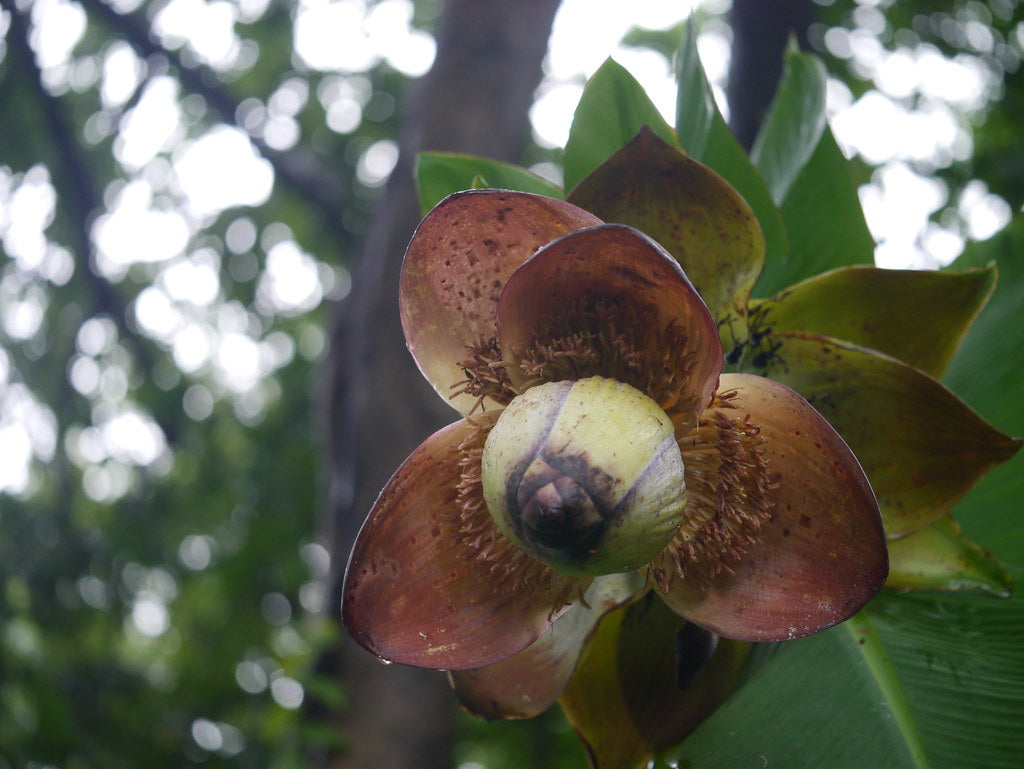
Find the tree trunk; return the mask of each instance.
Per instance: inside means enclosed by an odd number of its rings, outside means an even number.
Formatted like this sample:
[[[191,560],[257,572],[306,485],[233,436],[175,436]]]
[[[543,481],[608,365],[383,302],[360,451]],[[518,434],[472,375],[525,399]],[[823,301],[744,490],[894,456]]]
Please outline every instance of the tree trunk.
[[[404,250],[421,215],[411,173],[416,153],[423,149],[457,151],[513,161],[519,158],[528,135],[527,112],[541,75],[541,66],[558,0],[448,0],[437,30],[437,54],[432,70],[417,86],[408,104],[400,140],[400,158],[353,265],[353,291],[337,309],[325,379],[328,467],[327,541],[332,555],[331,612],[339,613],[341,577],[354,539],[369,507],[388,477],[425,437],[456,417],[422,378],[406,350],[398,316],[398,277]],[[318,763],[336,768],[425,769],[449,767],[455,702],[441,674],[405,666],[383,666],[346,637],[337,650],[320,661],[320,672],[340,676],[350,703],[340,720],[347,747],[341,754],[320,757]]]
[[[749,150],[753,143],[766,111],[774,95],[783,68],[783,55],[791,35],[795,38],[801,49],[808,49],[807,28],[813,15],[810,0],[733,0],[730,20],[733,36],[727,94],[730,111],[730,127],[742,145]]]

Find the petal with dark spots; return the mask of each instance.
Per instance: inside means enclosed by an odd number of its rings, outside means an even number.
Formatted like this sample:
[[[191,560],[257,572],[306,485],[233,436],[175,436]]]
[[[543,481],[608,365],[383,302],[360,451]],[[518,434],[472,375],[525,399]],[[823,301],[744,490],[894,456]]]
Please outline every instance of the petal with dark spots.
[[[521,368],[509,368],[509,375],[516,384],[530,383],[531,378],[554,381],[600,375],[629,384],[653,398],[672,420],[677,430],[686,430],[709,401],[723,364],[723,353],[714,319],[676,261],[657,243],[635,229],[622,225],[599,225],[572,233],[547,245],[511,275],[498,304],[499,342],[506,358],[522,356]]]
[[[449,400],[453,386],[465,378],[460,363],[468,357],[467,349],[496,335],[496,309],[498,298],[510,274],[543,245],[574,230],[601,222],[587,212],[563,201],[527,193],[493,190],[474,190],[454,194],[437,205],[421,222],[407,249],[400,282],[400,312],[407,343],[421,371],[441,396]],[[464,393],[451,399],[452,405],[465,415],[474,407],[477,398]]]
[[[719,174],[679,150],[645,127],[629,142],[570,191],[567,199],[608,221],[635,226],[665,247],[677,259],[700,293],[720,327],[724,344],[730,349],[746,339],[746,310],[751,291],[764,263],[765,245],[758,221],[745,200]]]
[[[462,477],[460,446],[471,440],[489,415],[470,423],[464,419],[433,434],[405,461],[382,491],[358,537],[346,572],[342,608],[343,620],[351,635],[364,647],[384,660],[426,667],[446,669],[478,667],[509,657],[537,640],[573,592],[575,581],[546,571],[525,590],[515,584],[515,574],[505,574],[461,544],[457,530],[456,489]]]
[[[762,524],[753,543],[736,564],[720,573],[704,588],[675,577],[663,599],[684,617],[726,637],[755,641],[784,640],[808,635],[842,621],[854,614],[884,583],[887,572],[886,543],[877,504],[867,480],[851,450],[828,423],[803,398],[785,386],[771,380],[747,374],[725,374],[721,380],[721,390],[737,392],[729,402],[729,411],[759,426],[770,480],[771,517]]]

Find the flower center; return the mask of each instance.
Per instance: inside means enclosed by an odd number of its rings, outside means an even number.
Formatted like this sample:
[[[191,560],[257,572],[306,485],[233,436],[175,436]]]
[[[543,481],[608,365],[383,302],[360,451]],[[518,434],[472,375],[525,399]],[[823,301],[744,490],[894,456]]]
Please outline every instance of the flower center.
[[[483,491],[487,507],[501,532],[525,552],[558,572],[574,576],[591,576],[635,570],[647,563],[667,545],[683,518],[686,502],[683,464],[671,421],[653,400],[631,386],[600,376],[545,384],[530,389],[513,400],[497,420],[486,441],[481,464]]]

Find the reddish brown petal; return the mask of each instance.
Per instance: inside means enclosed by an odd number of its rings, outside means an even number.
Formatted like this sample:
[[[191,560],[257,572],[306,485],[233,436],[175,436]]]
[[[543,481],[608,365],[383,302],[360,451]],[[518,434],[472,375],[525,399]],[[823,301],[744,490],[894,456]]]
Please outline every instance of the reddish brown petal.
[[[681,615],[727,637],[755,641],[786,640],[816,632],[851,617],[883,584],[888,570],[884,533],[875,497],[855,457],[831,426],[795,392],[772,380],[745,374],[723,374],[720,391],[737,390],[729,416],[746,417],[759,426],[764,443],[764,456],[774,488],[769,492],[773,503],[772,516],[761,526],[757,540],[733,568],[720,573],[705,591],[674,578],[664,600]]]
[[[478,669],[451,671],[450,680],[464,708],[474,714],[488,719],[501,718],[528,718],[538,715],[552,705],[561,694],[576,668],[582,653],[597,624],[604,615],[631,599],[644,586],[636,572],[598,577],[588,590],[583,602],[575,604],[554,622],[537,641],[522,651],[503,661]]]
[[[688,429],[709,401],[724,361],[715,321],[677,263],[660,245],[633,228],[622,225],[600,225],[572,233],[549,244],[510,276],[498,305],[499,342],[507,359],[517,352],[537,363],[537,369],[508,369],[513,381],[522,384],[534,376],[550,380],[602,375],[630,384],[655,399],[680,430]]]
[[[553,574],[527,589],[510,589],[516,575],[502,575],[460,543],[452,524],[457,485],[462,477],[459,446],[472,439],[479,428],[464,419],[439,431],[424,442],[397,471],[381,493],[359,535],[346,573],[342,606],[344,625],[358,642],[383,660],[434,668],[480,667],[505,658],[531,644],[549,625],[556,609],[562,606],[572,590],[573,581]]]
[[[454,194],[437,205],[421,222],[406,252],[400,285],[400,312],[408,346],[423,374],[446,400],[452,393],[452,386],[465,378],[459,363],[468,357],[467,348],[496,335],[495,312],[499,294],[510,274],[544,244],[574,230],[601,222],[596,217],[564,201],[526,193],[492,190],[476,190]],[[451,403],[463,413],[468,413],[477,399],[470,395],[459,395]]]

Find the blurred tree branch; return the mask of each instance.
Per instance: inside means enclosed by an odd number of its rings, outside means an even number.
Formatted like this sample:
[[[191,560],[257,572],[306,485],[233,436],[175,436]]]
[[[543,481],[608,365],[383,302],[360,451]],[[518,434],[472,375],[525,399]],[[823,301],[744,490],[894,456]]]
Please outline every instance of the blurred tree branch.
[[[783,67],[783,54],[791,37],[795,37],[801,49],[808,49],[807,28],[813,16],[810,0],[733,0],[730,18],[733,37],[727,92],[730,109],[730,128],[744,147],[750,150],[766,111],[774,95]]]
[[[146,375],[151,375],[154,364],[153,356],[133,329],[128,316],[128,307],[110,282],[100,274],[94,263],[94,251],[90,230],[92,219],[102,207],[97,181],[84,159],[80,143],[58,99],[45,88],[38,63],[29,42],[29,27],[13,0],[0,0],[0,6],[10,14],[9,43],[20,68],[30,76],[24,79],[33,90],[57,156],[54,163],[42,158],[54,176],[54,186],[61,191],[60,200],[66,204],[78,273],[86,283],[92,303],[91,313],[110,317],[117,325],[122,342],[130,348],[135,360]],[[174,444],[177,440],[178,428],[163,414],[153,414],[169,443]],[[66,403],[72,398],[67,376],[60,379],[60,399]],[[74,353],[74,338],[68,341],[70,348],[60,354],[62,359],[69,360]]]
[[[351,546],[368,508],[385,481],[420,441],[454,416],[418,372],[405,348],[397,306],[398,277],[406,244],[421,216],[412,175],[416,153],[425,149],[467,152],[510,161],[518,160],[528,136],[527,113],[541,74],[541,66],[558,0],[448,0],[437,30],[436,61],[408,102],[400,139],[400,158],[354,264],[353,291],[337,311],[332,334],[332,348],[324,379],[329,445],[327,532],[332,559],[329,607],[338,614],[341,579]],[[352,706],[343,718],[350,749],[342,756],[327,757],[326,763],[336,769],[373,766],[384,769],[415,766],[421,769],[449,767],[453,698],[439,673],[400,666],[385,668],[350,641],[334,654],[321,660],[321,673],[341,672]]]
[[[273,166],[276,177],[295,190],[301,197],[318,211],[325,225],[337,231],[339,242],[345,243],[350,237],[341,230],[339,214],[346,199],[345,189],[337,180],[341,177],[325,173],[324,160],[301,146],[284,151],[275,150],[260,138],[252,135],[239,121],[239,101],[228,93],[215,73],[204,67],[186,65],[178,53],[167,49],[154,40],[143,11],[122,14],[102,0],[80,0],[85,9],[124,37],[139,57],[145,60],[156,56],[163,57],[177,73],[184,88],[203,97],[210,108],[225,122],[242,128],[259,151]]]

